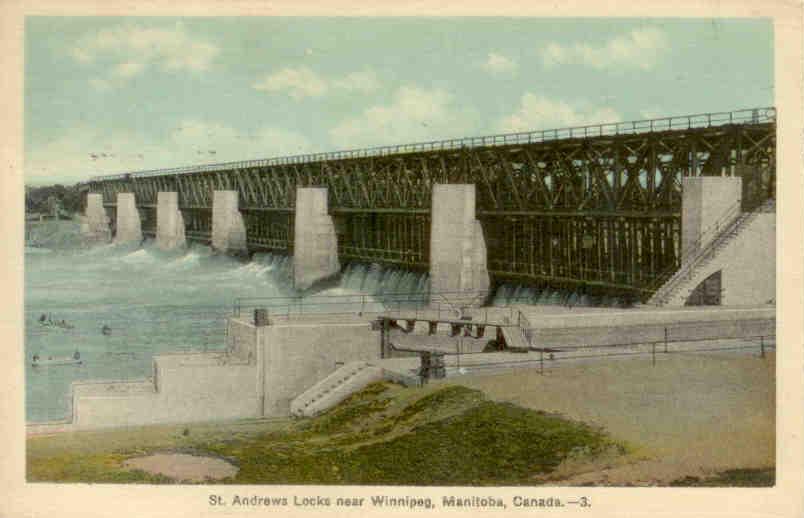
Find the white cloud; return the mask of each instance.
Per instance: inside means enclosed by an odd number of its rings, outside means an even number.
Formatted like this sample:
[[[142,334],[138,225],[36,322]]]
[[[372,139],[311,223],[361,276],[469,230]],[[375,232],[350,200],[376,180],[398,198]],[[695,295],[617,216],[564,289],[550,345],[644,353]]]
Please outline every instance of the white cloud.
[[[486,61],[482,64],[482,68],[493,75],[504,74],[515,74],[518,69],[518,63],[515,61],[503,55],[492,52],[488,54]]]
[[[150,65],[169,72],[184,71],[202,72],[208,69],[219,52],[218,47],[211,43],[193,37],[187,33],[182,24],[177,24],[172,28],[157,28],[139,27],[135,25],[122,25],[103,29],[89,33],[80,38],[68,52],[77,61],[84,64],[101,63],[105,65],[111,63],[105,84],[96,82],[91,85],[97,89],[99,84],[106,89],[124,84],[127,80],[140,74]]]
[[[435,89],[429,90],[413,86],[402,86],[396,91],[390,104],[370,106],[361,115],[343,120],[330,131],[330,136],[335,148],[350,148],[373,145],[397,144],[434,139],[466,134],[471,125],[466,113],[455,106],[452,95],[443,90]]]
[[[528,92],[522,96],[520,105],[516,112],[500,120],[497,126],[500,132],[518,132],[616,122],[620,122],[622,118],[618,112],[610,107],[595,107],[577,103],[573,104],[562,100],[553,100],[546,97]]]
[[[266,126],[251,132],[241,132],[228,125],[196,119],[187,119],[176,127],[165,139],[150,140],[137,133],[127,132],[106,133],[90,127],[78,127],[45,144],[27,149],[25,167],[26,182],[31,183],[59,182],[68,183],[87,179],[95,175],[185,165],[263,158],[304,153],[315,151],[310,142],[304,135],[280,128]]]
[[[321,76],[308,67],[303,66],[295,68],[287,67],[266,76],[252,85],[257,90],[275,93],[280,92],[285,92],[296,101],[308,97],[315,98],[323,96],[332,90],[338,90],[348,92],[370,93],[380,88],[380,80],[373,71],[367,70],[353,72],[341,77],[329,78]]]
[[[541,55],[544,65],[548,67],[566,64],[580,64],[599,69],[616,66],[650,69],[656,65],[661,55],[668,47],[668,42],[666,36],[660,29],[649,27],[647,28],[635,29],[626,34],[612,38],[600,46],[593,46],[585,43],[566,46],[553,42],[549,44],[542,50]]]
[[[308,97],[320,97],[326,93],[328,89],[328,83],[320,76],[307,67],[292,68],[288,67],[267,76],[253,85],[253,89],[270,92],[278,92],[287,91],[289,96],[295,100],[299,100]]]
[[[380,80],[373,71],[367,70],[350,73],[343,77],[332,81],[333,87],[349,91],[353,91],[361,93],[369,93],[380,89]]]

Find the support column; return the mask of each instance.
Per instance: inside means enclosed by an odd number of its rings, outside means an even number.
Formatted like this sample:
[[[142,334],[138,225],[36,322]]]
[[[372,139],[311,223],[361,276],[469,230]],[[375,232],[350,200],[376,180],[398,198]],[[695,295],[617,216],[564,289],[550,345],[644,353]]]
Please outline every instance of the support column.
[[[183,217],[178,205],[178,192],[158,192],[157,197],[157,220],[156,243],[159,248],[165,250],[169,250],[185,246],[186,242],[185,237],[185,230]]]
[[[89,193],[87,196],[85,214],[81,224],[81,235],[86,243],[108,243],[111,239],[111,232],[109,224],[109,219],[104,208],[102,194],[96,193]]]
[[[693,257],[697,251],[704,247],[716,237],[724,225],[729,223],[730,219],[739,215],[742,196],[742,179],[738,177],[684,177],[682,183],[682,244],[681,251],[682,257],[688,260]]]
[[[340,271],[340,265],[337,253],[337,239],[334,223],[328,212],[328,190],[324,188],[297,188],[296,195],[294,238],[293,276],[294,286],[297,290],[306,290],[315,284],[338,275]]]
[[[141,220],[136,205],[134,193],[117,193],[117,200],[116,223],[116,235],[114,241],[117,244],[129,242],[133,242],[140,243],[143,239],[141,227]]]
[[[433,184],[431,219],[430,269],[431,303],[446,302],[463,305],[481,305],[489,289],[490,282],[487,267],[487,258],[485,241],[481,224],[475,217],[475,184]],[[452,292],[448,295],[438,295]]]
[[[239,211],[239,200],[237,191],[213,191],[212,223],[212,249],[223,252],[247,252],[246,239],[246,229],[242,216]]]

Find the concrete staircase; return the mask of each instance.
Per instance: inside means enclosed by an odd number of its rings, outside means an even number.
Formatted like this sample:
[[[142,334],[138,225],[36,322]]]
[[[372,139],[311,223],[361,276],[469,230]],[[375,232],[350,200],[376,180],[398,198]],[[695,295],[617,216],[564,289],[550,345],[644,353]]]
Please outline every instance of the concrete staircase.
[[[648,304],[659,306],[672,305],[683,305],[689,296],[705,278],[701,273],[710,270],[709,266],[715,261],[722,259],[723,253],[741,233],[747,229],[760,212],[773,212],[775,205],[775,199],[770,199],[754,210],[749,212],[741,212],[738,205],[733,214],[729,214],[715,236],[703,247],[691,256],[683,258],[681,268],[672,275],[653,295],[649,300]]]
[[[298,396],[292,401],[290,407],[291,415],[299,417],[312,417],[336,405],[354,393],[372,383],[384,379],[384,373],[382,368],[371,365],[365,362],[359,361],[345,364]]]
[[[527,350],[531,347],[529,341],[525,334],[525,330],[518,325],[511,327],[502,327],[502,333],[506,343],[507,348],[517,350]]]

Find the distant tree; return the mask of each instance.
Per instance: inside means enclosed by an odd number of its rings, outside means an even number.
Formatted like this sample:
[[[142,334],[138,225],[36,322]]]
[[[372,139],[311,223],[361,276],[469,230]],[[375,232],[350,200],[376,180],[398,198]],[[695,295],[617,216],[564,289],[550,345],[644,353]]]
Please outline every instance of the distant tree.
[[[80,210],[81,197],[77,185],[66,186],[59,184],[35,187],[26,187],[25,194],[25,206],[27,212],[52,213],[55,206],[57,205],[61,207],[62,212],[70,213],[74,213]]]

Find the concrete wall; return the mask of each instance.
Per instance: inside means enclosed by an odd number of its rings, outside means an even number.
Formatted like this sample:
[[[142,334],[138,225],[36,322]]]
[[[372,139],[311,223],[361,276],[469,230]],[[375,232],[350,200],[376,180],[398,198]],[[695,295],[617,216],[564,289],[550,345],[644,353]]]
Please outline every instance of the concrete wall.
[[[214,191],[213,196],[212,221],[212,248],[219,251],[243,252],[247,251],[246,238],[246,229],[242,216],[239,211],[238,191]]]
[[[684,177],[682,183],[682,257],[690,258],[700,249],[706,246],[711,240],[717,236],[714,225],[731,209],[741,201],[742,195],[742,180],[738,177]],[[739,209],[732,211],[733,216],[739,215]],[[728,222],[720,221],[721,225]],[[699,237],[703,239],[698,243]]]
[[[531,322],[531,327],[525,331],[533,347],[601,346],[627,344],[645,344],[664,341],[666,329],[669,341],[768,336],[775,334],[775,308],[742,308],[698,307],[694,309],[640,309],[624,311],[596,312],[586,312],[582,310],[575,314],[551,315]]]
[[[227,355],[222,353],[161,354],[154,358],[154,379],[132,382],[78,382],[73,384],[73,423],[76,428],[90,428],[131,426],[160,423],[181,423],[257,417],[261,414],[257,363],[250,364],[235,362]]]
[[[291,401],[343,364],[359,360],[374,360],[380,357],[379,332],[371,330],[370,322],[356,320],[351,323],[298,323],[257,327],[245,320],[231,319],[228,324],[226,352],[162,354],[154,357],[153,379],[132,381],[75,382],[72,387],[73,425],[77,428],[117,427],[159,423],[192,422],[289,415]]]
[[[471,184],[437,184],[433,186],[431,220],[430,275],[431,291],[436,297],[438,293],[451,292],[464,292],[468,294],[488,291],[490,282],[486,262],[486,248],[482,227],[475,217],[475,186]]]
[[[337,237],[333,220],[328,213],[328,192],[326,188],[297,188],[295,214],[293,272],[294,287],[299,290],[306,290],[316,283],[327,279],[338,274],[340,270],[340,266],[337,253]]]
[[[751,219],[742,230],[727,243],[712,259],[696,268],[693,275],[667,302],[667,306],[683,306],[696,287],[714,272],[721,271],[721,304],[725,306],[766,304],[775,302],[776,274],[776,213],[759,212],[751,215]]]
[[[260,339],[264,372],[264,415],[269,416],[285,416],[290,414],[290,404],[293,399],[336,370],[338,362],[347,363],[353,361],[378,359],[380,355],[380,336],[378,331],[372,331],[369,323],[365,322],[336,324],[315,324],[272,325],[260,328],[262,332]]]
[[[143,238],[141,227],[141,220],[136,205],[134,193],[117,193],[117,199],[116,222],[116,234],[114,239],[114,243],[141,242]]]
[[[84,216],[82,219],[80,232],[85,242],[90,243],[108,243],[111,239],[111,232],[109,224],[109,219],[103,204],[102,194],[94,193],[89,193],[87,196],[86,208]]]
[[[184,221],[178,203],[178,192],[158,192],[157,201],[157,222],[156,243],[158,247],[164,250],[169,250],[186,246]]]
[[[227,351],[234,357],[244,361],[256,361],[257,356],[258,328],[246,320],[236,319],[232,318],[227,320]]]

